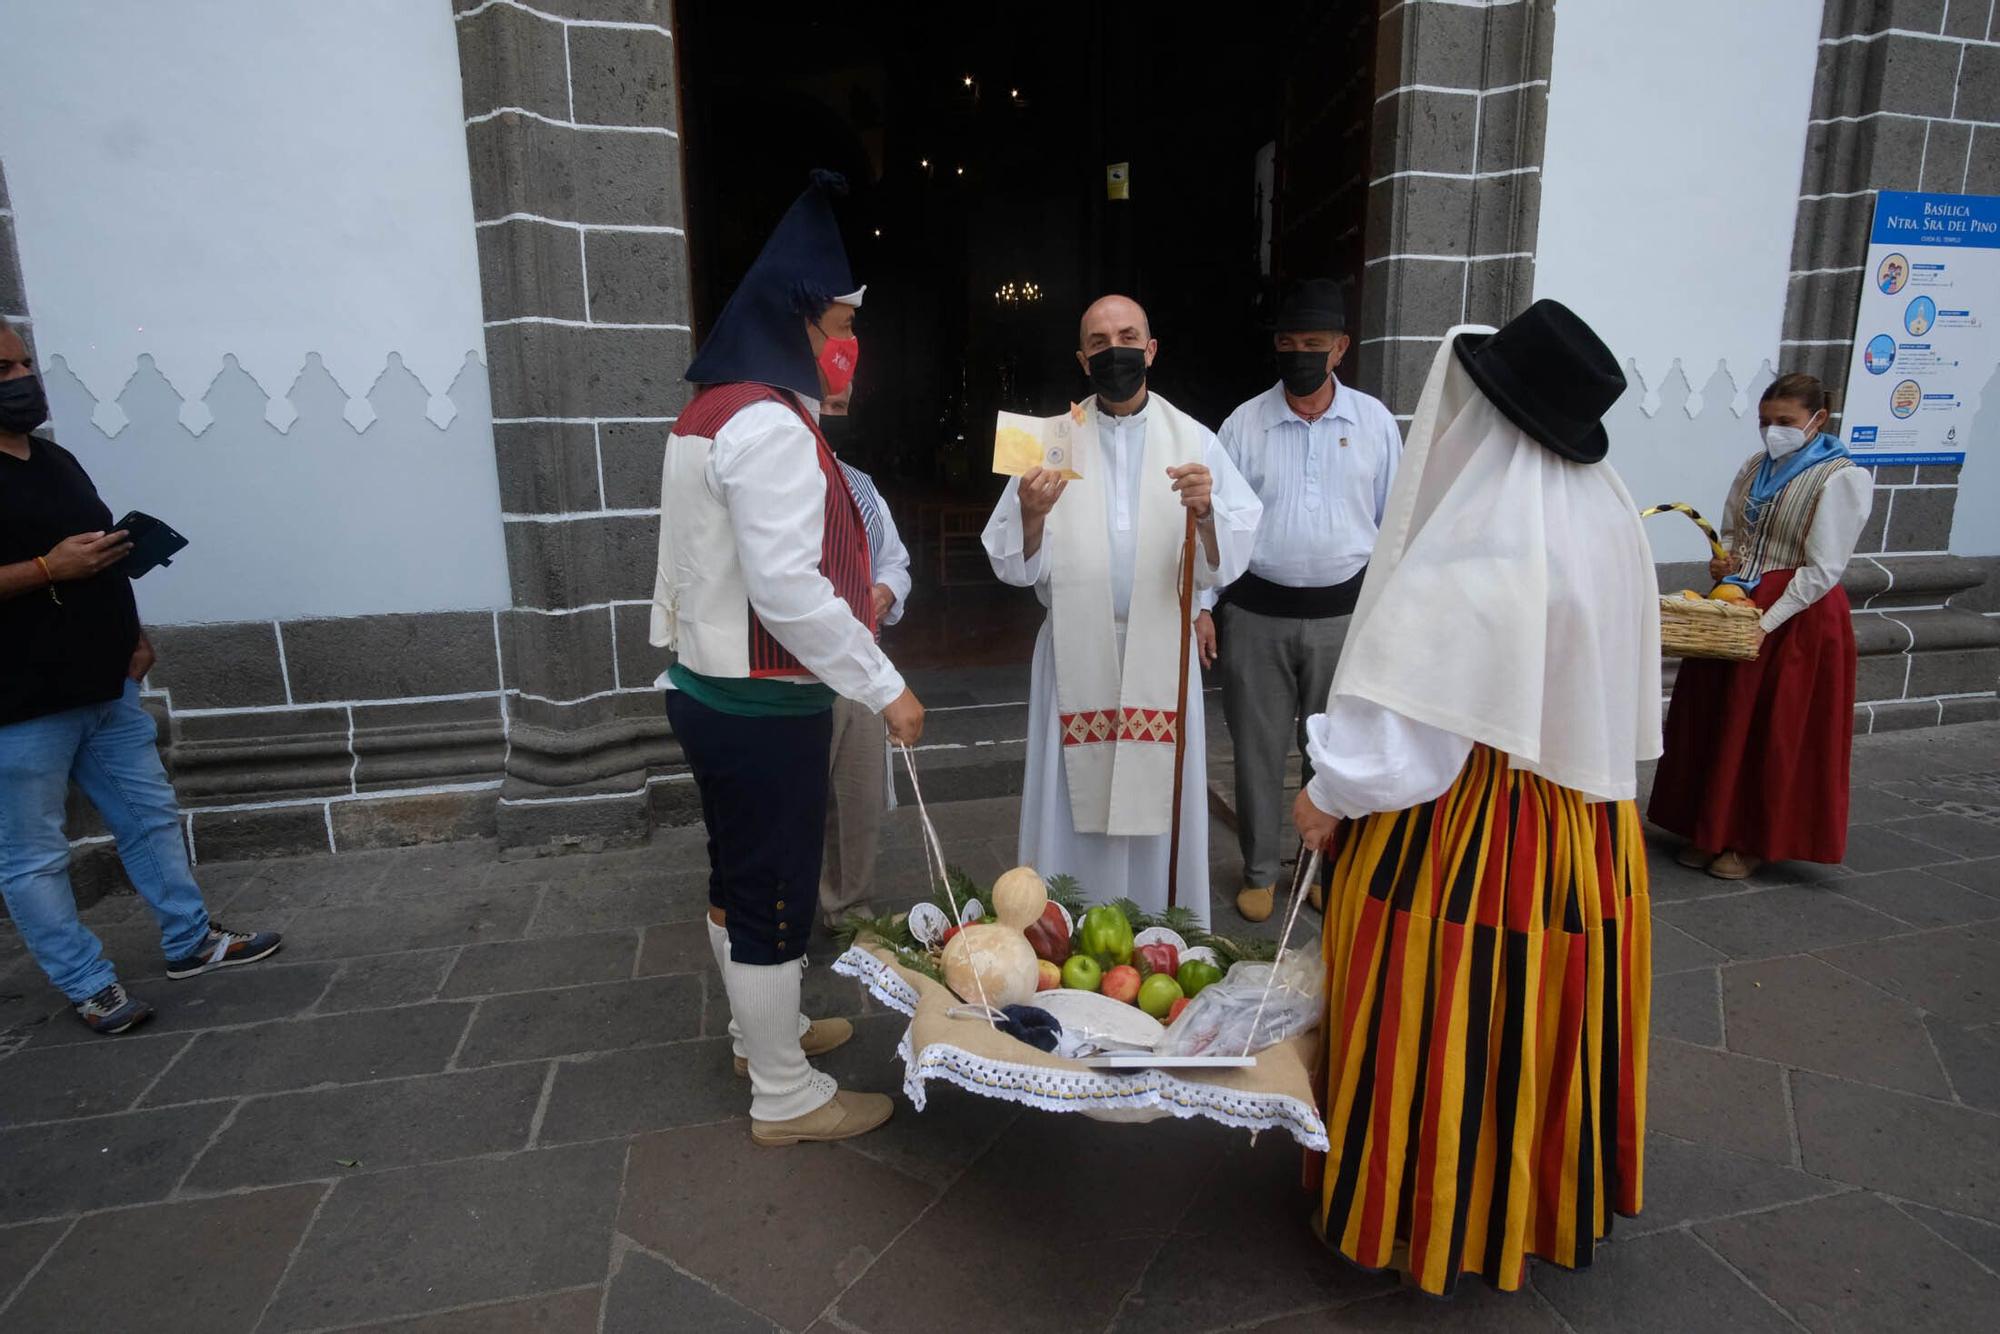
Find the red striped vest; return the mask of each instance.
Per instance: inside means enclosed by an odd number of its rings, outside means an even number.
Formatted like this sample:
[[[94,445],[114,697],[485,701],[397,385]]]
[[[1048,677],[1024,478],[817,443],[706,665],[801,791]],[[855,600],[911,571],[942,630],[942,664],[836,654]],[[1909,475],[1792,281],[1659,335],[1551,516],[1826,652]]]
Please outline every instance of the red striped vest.
[[[683,435],[711,440],[736,413],[756,402],[775,402],[790,408],[811,432],[815,442],[818,465],[826,482],[819,569],[860,622],[875,630],[872,590],[873,579],[865,528],[857,504],[831,450],[812,415],[790,395],[758,383],[728,383],[701,388],[680,415],[670,437]],[[748,657],[751,677],[778,677],[811,674],[765,627],[752,604],[748,618]]]

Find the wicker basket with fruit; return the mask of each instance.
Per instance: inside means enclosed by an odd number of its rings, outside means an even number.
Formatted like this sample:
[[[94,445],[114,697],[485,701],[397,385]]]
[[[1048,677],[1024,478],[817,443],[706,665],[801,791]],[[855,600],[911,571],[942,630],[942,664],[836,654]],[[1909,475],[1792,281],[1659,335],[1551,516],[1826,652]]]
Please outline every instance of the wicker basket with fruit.
[[[1747,661],[1757,658],[1761,642],[1759,630],[1760,614],[1743,588],[1734,583],[1721,582],[1705,596],[1691,589],[1660,597],[1662,656]],[[1711,525],[1693,507],[1680,503],[1655,506],[1642,512],[1642,518],[1670,511],[1686,515],[1703,533],[1713,554],[1720,560],[1728,555]]]

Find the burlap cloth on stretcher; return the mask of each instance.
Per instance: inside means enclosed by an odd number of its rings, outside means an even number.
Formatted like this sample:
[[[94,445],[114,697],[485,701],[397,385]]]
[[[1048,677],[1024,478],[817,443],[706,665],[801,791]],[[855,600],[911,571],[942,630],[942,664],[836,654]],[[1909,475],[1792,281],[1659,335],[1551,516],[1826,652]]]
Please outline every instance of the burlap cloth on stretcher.
[[[904,1092],[916,1109],[924,1109],[926,1081],[939,1077],[972,1093],[1054,1111],[1080,1112],[1105,1121],[1148,1121],[1162,1116],[1199,1117],[1250,1130],[1281,1129],[1307,1148],[1328,1149],[1325,1126],[1316,1107],[1310,1073],[1317,1035],[1310,1032],[1259,1052],[1252,1068],[1101,1072],[1019,1042],[977,1018],[951,1018],[947,1012],[961,1002],[939,982],[899,964],[890,950],[856,943],[833,964],[836,972],[861,980],[875,997],[911,1019],[899,1050],[905,1066]]]

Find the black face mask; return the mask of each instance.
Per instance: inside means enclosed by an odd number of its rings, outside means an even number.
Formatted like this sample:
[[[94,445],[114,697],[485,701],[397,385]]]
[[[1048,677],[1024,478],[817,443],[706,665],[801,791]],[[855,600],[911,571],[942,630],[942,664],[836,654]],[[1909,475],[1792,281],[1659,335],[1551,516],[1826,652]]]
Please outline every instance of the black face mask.
[[[1089,383],[1102,400],[1115,403],[1127,402],[1138,394],[1146,379],[1145,353],[1143,348],[1117,346],[1102,349],[1088,357]]]
[[[821,432],[829,447],[838,453],[851,443],[854,434],[852,420],[848,415],[821,414],[818,424]]]
[[[1279,375],[1287,393],[1296,398],[1305,398],[1317,392],[1326,382],[1330,374],[1327,364],[1328,352],[1323,351],[1278,351],[1275,355]]]
[[[49,411],[44,389],[38,374],[0,381],[0,432],[25,435],[48,420]]]

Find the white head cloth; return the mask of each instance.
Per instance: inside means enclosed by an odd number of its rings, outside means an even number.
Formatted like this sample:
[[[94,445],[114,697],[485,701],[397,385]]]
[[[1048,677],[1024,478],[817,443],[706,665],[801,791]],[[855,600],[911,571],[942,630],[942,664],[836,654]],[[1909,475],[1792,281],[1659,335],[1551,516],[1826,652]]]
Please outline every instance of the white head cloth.
[[[1482,395],[1451,349],[1457,335],[1485,328],[1465,325],[1447,334],[1425,383],[1331,693],[1374,702],[1404,716],[1506,752],[1519,767],[1601,800],[1626,800],[1636,796],[1636,764],[1661,754],[1661,679],[1656,575],[1637,508],[1610,464],[1573,463],[1534,441]]]

